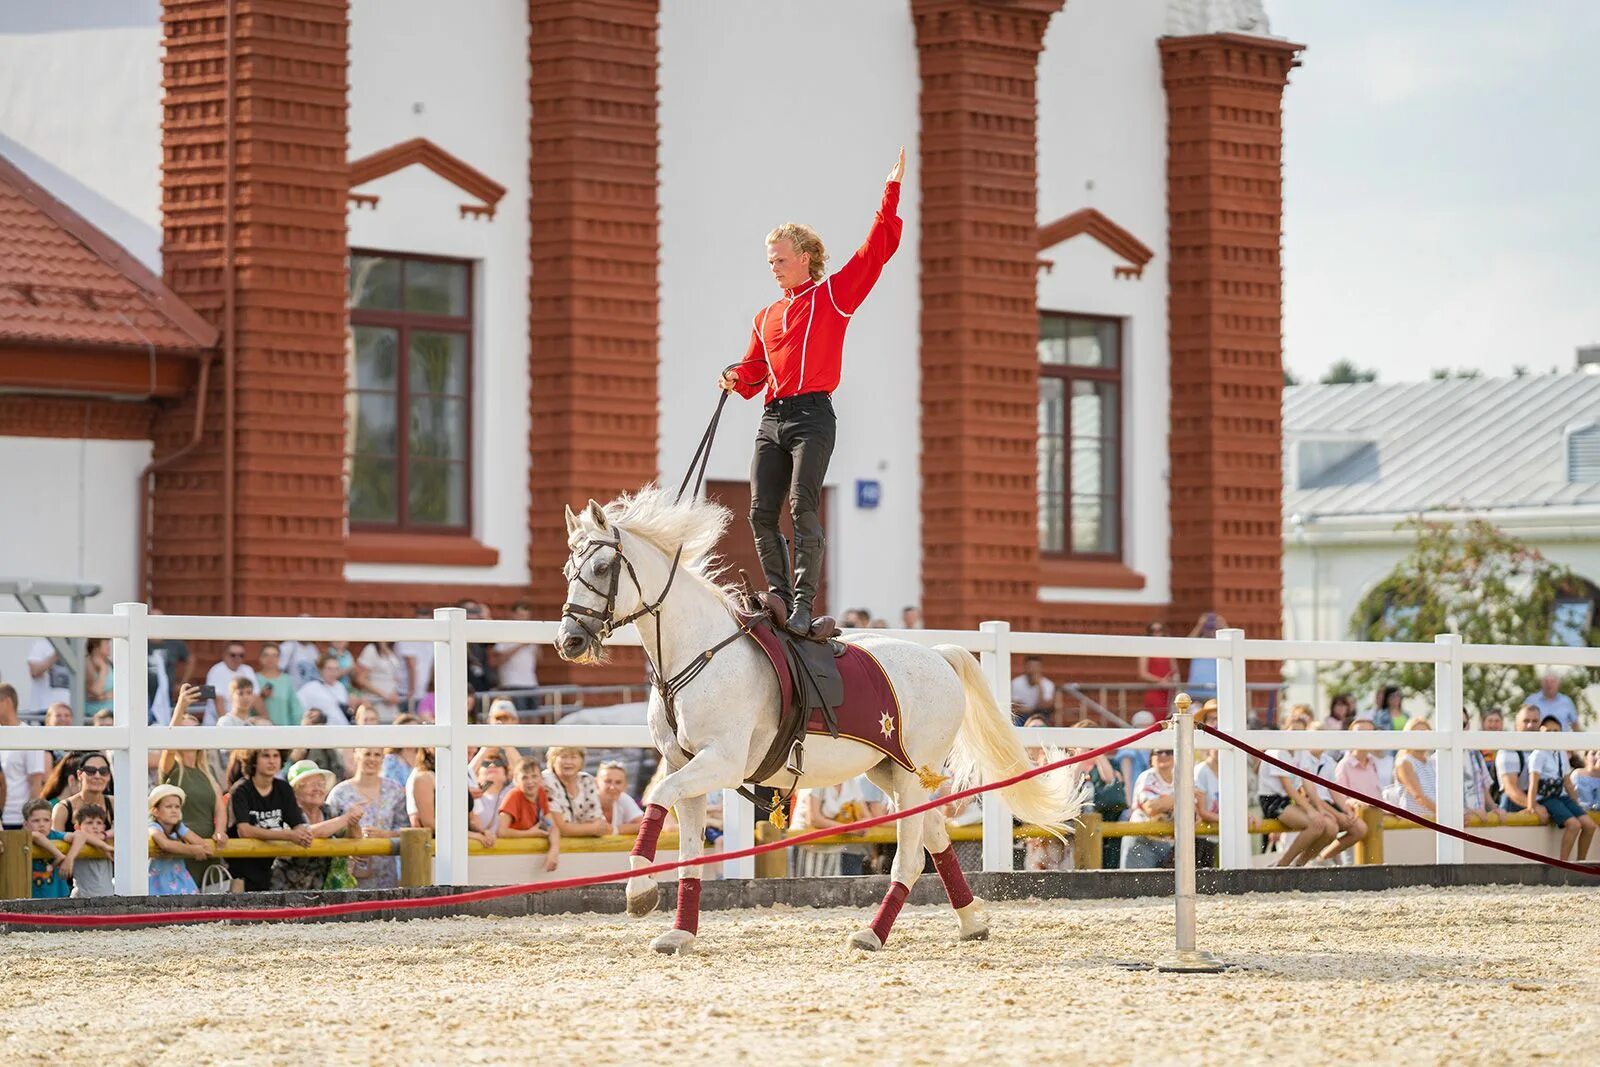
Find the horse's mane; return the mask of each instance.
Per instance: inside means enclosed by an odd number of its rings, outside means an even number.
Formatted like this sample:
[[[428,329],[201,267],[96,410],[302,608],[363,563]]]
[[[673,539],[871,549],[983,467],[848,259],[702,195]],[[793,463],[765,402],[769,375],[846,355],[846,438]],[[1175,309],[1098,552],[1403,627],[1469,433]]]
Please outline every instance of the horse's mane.
[[[737,603],[737,586],[721,581],[727,563],[714,551],[732,519],[728,509],[707,499],[675,500],[671,490],[651,484],[632,494],[623,494],[603,507],[607,521],[629,534],[647,541],[670,558],[682,547],[681,569],[703,581],[727,602]]]

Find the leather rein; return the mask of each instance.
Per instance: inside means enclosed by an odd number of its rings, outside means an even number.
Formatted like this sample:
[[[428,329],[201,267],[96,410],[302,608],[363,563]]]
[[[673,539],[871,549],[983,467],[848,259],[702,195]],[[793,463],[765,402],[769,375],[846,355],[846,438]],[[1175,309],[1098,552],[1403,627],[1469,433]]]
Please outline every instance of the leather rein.
[[[571,620],[598,642],[608,638],[617,630],[647,615],[657,619],[654,663],[658,669],[652,672],[652,685],[661,696],[670,730],[676,736],[678,724],[675,708],[675,695],[711,662],[715,654],[749,633],[758,616],[752,616],[733,634],[697,655],[688,665],[670,678],[663,677],[664,659],[661,640],[660,609],[670,591],[681,562],[684,547],[681,543],[673,557],[666,581],[655,600],[648,600],[634,567],[623,551],[621,532],[617,531],[615,540],[590,539],[582,556],[569,563],[567,578],[578,582],[605,602],[601,611],[569,602],[563,605],[562,618]],[[675,498],[680,502],[693,479],[692,496],[698,496],[703,483],[711,448],[730,391],[723,390],[713,415],[699,443]],[[608,570],[609,580],[604,590],[591,583],[585,574],[586,566],[600,549],[610,547],[616,552]],[[624,567],[639,596],[642,605],[622,618],[614,617]],[[592,619],[598,623],[598,629],[591,628],[583,619]]]

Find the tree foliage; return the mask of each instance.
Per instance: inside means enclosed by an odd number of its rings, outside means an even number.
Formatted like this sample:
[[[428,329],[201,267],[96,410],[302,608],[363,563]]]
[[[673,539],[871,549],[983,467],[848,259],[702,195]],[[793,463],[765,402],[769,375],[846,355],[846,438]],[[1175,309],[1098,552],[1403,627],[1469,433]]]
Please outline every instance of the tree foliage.
[[[1351,384],[1373,382],[1377,377],[1377,370],[1357,368],[1353,362],[1347,359],[1341,359],[1332,364],[1319,380],[1320,384]]]
[[[1550,645],[1557,601],[1581,593],[1584,584],[1568,569],[1483,520],[1462,524],[1424,521],[1419,516],[1400,525],[1417,536],[1410,552],[1360,602],[1350,620],[1350,632],[1359,640],[1432,643],[1436,634],[1459,633],[1464,643],[1480,645]],[[1510,711],[1539,687],[1538,669],[1532,665],[1468,664],[1464,666],[1463,701],[1467,709],[1480,712],[1492,707]],[[1391,684],[1433,700],[1434,664],[1346,662],[1327,670],[1324,680],[1336,690],[1354,693],[1359,704],[1380,685]],[[1585,716],[1590,709],[1585,690],[1590,680],[1587,670],[1570,670],[1564,675],[1561,686]],[[1600,630],[1589,631],[1587,644],[1600,644]]]

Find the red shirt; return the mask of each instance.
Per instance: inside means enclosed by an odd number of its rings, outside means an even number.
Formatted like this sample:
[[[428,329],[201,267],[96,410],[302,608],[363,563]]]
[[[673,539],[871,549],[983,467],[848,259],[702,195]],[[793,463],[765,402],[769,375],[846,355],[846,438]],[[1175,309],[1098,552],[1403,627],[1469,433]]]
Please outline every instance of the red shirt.
[[[549,813],[549,803],[542,784],[538,790],[536,799],[530,799],[517,787],[513,786],[501,800],[500,813],[510,817],[510,828],[518,830],[530,830],[540,825]]]
[[[750,346],[736,370],[738,394],[748,399],[766,386],[765,403],[777,398],[817,392],[830,393],[840,384],[843,339],[851,316],[875,285],[885,264],[899,246],[903,224],[897,213],[900,182],[888,182],[866,241],[840,269],[818,281],[808,281],[786,292],[782,298],[755,314]]]

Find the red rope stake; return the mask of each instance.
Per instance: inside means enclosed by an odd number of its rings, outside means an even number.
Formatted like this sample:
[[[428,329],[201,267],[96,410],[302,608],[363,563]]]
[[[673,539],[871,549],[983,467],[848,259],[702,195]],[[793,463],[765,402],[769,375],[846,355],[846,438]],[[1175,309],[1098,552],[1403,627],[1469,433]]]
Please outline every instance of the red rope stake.
[[[673,928],[693,934],[697,934],[702,880],[696,877],[685,877],[678,880],[678,896]]]
[[[655,858],[659,839],[667,812],[664,806],[652,803],[648,805],[632,850],[631,855],[653,862]]]
[[[965,907],[972,902],[974,898],[957,859],[953,844],[942,851],[932,854],[933,863],[943,883],[952,907],[958,910]]]
[[[1593,876],[1600,876],[1600,865],[1586,865],[1563,860],[1445,826],[1382,800],[1353,791],[1339,784],[1282,761],[1257,748],[1196,720],[1196,727],[1275,767],[1361,802],[1449,836],[1550,866]]]
[[[886,944],[892,927],[909,893],[909,888],[903,883],[896,881],[891,884],[870,925],[870,929],[876,934],[881,944]]]
[[[461,892],[402,899],[373,899],[304,907],[187,909],[178,911],[118,913],[92,915],[0,912],[0,924],[23,926],[94,927],[171,923],[228,921],[245,922],[314,919],[375,912],[390,912],[475,903],[543,892],[581,888],[746,858],[912,817],[953,802],[1008,787],[1067,766],[1083,763],[1130,745],[1164,728],[1157,722],[1124,739],[1026,770],[1004,779],[963,789],[910,807],[842,825],[824,827],[746,848],[719,853],[706,853],[692,859],[655,863],[639,868],[530,883],[490,887]],[[659,805],[649,806],[663,812]]]

